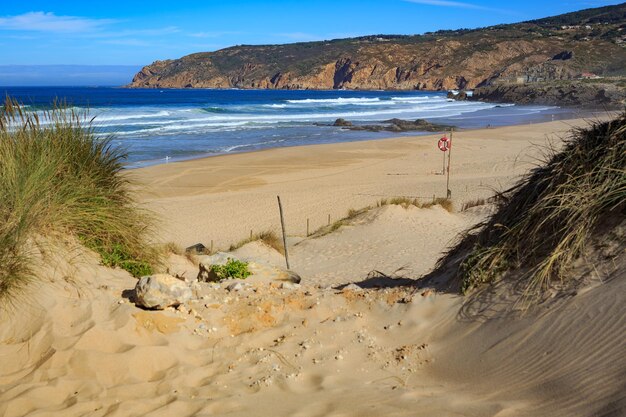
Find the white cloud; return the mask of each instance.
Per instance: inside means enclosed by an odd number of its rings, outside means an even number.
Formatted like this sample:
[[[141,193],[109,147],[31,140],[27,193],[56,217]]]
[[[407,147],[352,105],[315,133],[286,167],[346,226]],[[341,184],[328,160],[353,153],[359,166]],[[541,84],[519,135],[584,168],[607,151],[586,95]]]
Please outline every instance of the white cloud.
[[[446,0],[403,0],[408,2],[420,4],[438,6],[449,7],[464,8],[469,9],[488,10],[492,10],[486,7],[474,4],[462,2]]]
[[[188,33],[188,36],[199,38],[216,38],[228,35],[236,35],[243,34],[243,32],[233,31],[217,31],[215,32],[202,32]]]
[[[51,12],[30,12],[19,15],[0,17],[0,30],[27,31],[52,32],[62,33],[81,32],[87,32],[96,30],[106,25],[117,22],[115,20],[109,19],[94,19],[72,16],[58,16]]]

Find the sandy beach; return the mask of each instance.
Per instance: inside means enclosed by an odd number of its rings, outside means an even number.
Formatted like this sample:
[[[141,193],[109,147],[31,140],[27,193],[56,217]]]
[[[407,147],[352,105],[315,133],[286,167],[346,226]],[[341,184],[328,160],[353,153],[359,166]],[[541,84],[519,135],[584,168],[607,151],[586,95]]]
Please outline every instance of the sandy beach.
[[[625,339],[624,264],[602,272],[577,294],[561,297],[520,317],[490,313],[473,314],[463,307],[466,300],[457,294],[402,285],[427,273],[459,234],[492,213],[489,204],[461,210],[464,203],[505,189],[536,164],[547,142],[557,145],[569,129],[586,125],[581,119],[538,124],[454,132],[450,184],[454,210],[387,205],[371,209],[332,233],[307,239],[307,218],[311,232],[345,216],[349,210],[375,205],[380,199],[404,196],[427,201],[445,196],[446,177],[441,175],[443,154],[436,146],[439,135],[274,149],[160,165],[131,171],[142,205],[158,214],[160,226],[156,240],[186,246],[200,242],[222,250],[254,233],[280,228],[276,195],[280,195],[284,205],[292,268],[303,277],[299,285],[254,280],[235,289],[228,284],[196,284],[192,301],[163,311],[143,311],[130,302],[128,294],[137,281],[126,272],[102,267],[91,253],[78,253],[60,266],[44,271],[50,280],[37,286],[27,305],[0,327],[0,416],[211,416],[492,416],[616,416],[625,410],[623,343]],[[283,266],[280,254],[255,241],[233,252],[235,256]],[[168,268],[187,278],[196,276],[199,266],[184,256],[171,254]]]
[[[276,196],[280,195],[284,205],[288,235],[305,237],[308,218],[311,231],[327,224],[329,214],[332,222],[345,216],[348,210],[375,204],[379,199],[406,196],[427,201],[446,196],[446,177],[442,175],[443,154],[436,146],[441,134],[367,141],[283,148],[247,153],[221,156],[161,165],[130,171],[130,176],[140,184],[140,201],[161,216],[163,226],[159,241],[172,241],[184,246],[202,242],[207,246],[212,239],[216,248],[225,247],[249,236],[251,230],[256,233],[266,230],[279,230],[279,221]],[[562,136],[573,127],[586,125],[582,118],[555,122],[455,132],[453,136],[452,166],[450,187],[453,201],[459,210],[465,201],[481,197],[488,197],[508,187],[523,173],[536,164],[542,147]]]

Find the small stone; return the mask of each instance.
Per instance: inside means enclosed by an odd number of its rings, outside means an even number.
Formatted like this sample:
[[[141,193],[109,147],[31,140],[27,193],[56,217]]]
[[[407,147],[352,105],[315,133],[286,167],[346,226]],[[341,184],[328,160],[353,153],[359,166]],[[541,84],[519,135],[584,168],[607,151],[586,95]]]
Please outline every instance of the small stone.
[[[280,287],[282,289],[284,289],[293,290],[301,287],[301,285],[296,283],[288,282],[283,282]]]
[[[356,292],[360,292],[363,291],[363,288],[353,283],[352,283],[350,284],[349,284],[344,287],[343,286],[342,292],[352,291]]]
[[[335,360],[343,360],[343,356],[340,354],[339,354],[335,356]]]
[[[237,291],[238,291],[242,290],[244,286],[243,285],[241,282],[235,282],[230,284],[225,288],[230,292]]]

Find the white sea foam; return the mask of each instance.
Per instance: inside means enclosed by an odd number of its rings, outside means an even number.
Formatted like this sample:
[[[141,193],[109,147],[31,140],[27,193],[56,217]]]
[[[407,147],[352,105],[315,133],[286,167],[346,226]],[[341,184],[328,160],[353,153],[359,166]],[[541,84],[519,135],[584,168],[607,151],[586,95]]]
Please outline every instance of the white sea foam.
[[[118,121],[139,119],[152,118],[160,118],[170,116],[170,112],[164,110],[153,113],[127,114],[107,115],[107,113],[103,112],[96,116],[95,121]]]
[[[398,116],[414,118],[431,118],[456,117],[466,113],[495,107],[494,105],[482,103],[471,104],[458,102],[453,105],[443,103],[426,107],[411,107],[402,109],[363,111],[313,113],[291,114],[257,115],[244,114],[234,115],[210,115],[200,118],[173,119],[150,122],[135,122],[120,124],[120,128],[124,127],[125,131],[117,131],[116,136],[134,136],[167,135],[186,133],[202,133],[241,129],[247,130],[252,129],[266,128],[273,125],[277,126],[287,123],[296,123],[300,125],[307,125],[314,121],[330,121],[340,118],[358,121],[374,121]],[[115,125],[106,125],[115,129]]]
[[[340,98],[328,99],[305,99],[289,100],[285,100],[289,103],[294,104],[333,104],[337,105],[355,104],[377,102],[381,102],[380,98],[346,98],[338,97]]]

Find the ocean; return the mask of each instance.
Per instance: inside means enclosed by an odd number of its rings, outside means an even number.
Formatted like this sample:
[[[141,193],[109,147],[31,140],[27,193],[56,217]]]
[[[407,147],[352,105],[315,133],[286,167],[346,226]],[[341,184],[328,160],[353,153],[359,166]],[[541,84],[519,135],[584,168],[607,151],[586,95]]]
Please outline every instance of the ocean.
[[[357,124],[362,123],[371,124],[393,118],[418,119],[465,128],[531,123],[572,117],[572,111],[551,106],[527,106],[473,102],[459,102],[448,100],[445,92],[401,91],[363,91],[341,90],[326,91],[171,89],[132,89],[97,87],[3,87],[0,91],[17,99],[30,111],[39,111],[49,108],[52,102],[59,99],[94,118],[93,124],[97,135],[101,137],[113,135],[113,144],[124,148],[128,153],[127,167],[131,168],[214,155],[279,147],[376,139],[420,134],[416,132],[401,133],[354,131],[319,124],[332,124],[336,118],[343,118]]]

